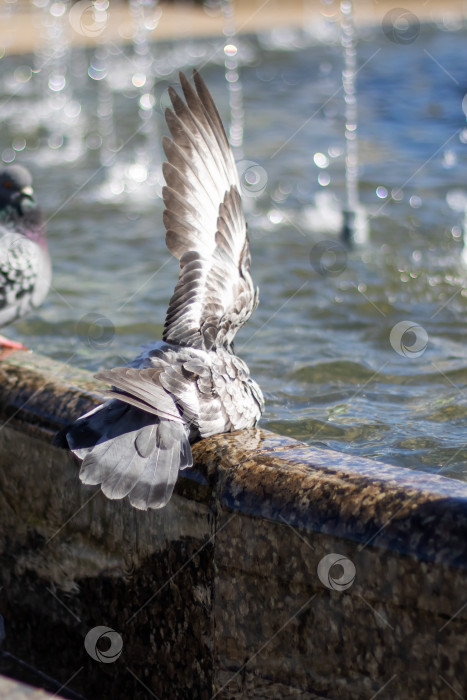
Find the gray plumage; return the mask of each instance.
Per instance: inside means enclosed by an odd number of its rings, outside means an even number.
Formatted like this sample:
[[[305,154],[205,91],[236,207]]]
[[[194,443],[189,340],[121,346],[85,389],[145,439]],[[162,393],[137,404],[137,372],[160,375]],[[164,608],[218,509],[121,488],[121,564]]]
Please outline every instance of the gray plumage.
[[[17,165],[0,167],[0,327],[6,325],[27,314],[30,310],[39,306],[49,290],[51,279],[51,266],[45,238],[45,225],[40,211],[34,199],[31,174],[24,168]]]
[[[209,435],[253,426],[258,422],[264,405],[261,390],[251,378],[246,364],[233,353],[232,344],[237,331],[248,319],[258,303],[258,294],[251,279],[249,246],[235,162],[216,107],[203,79],[194,71],[195,90],[184,75],[179,74],[185,101],[173,89],[169,90],[173,110],[166,110],[166,118],[172,137],[162,140],[167,159],[163,167],[166,186],[163,191],[167,249],[180,261],[180,273],[166,316],[163,339],[141,354],[130,365],[100,372],[96,377],[112,386],[108,401],[81,418],[67,431],[67,439],[71,450],[83,461],[79,475],[84,484],[99,484],[107,498],[122,498],[129,495],[131,505],[142,509],[163,507],[170,499],[179,470],[192,466],[191,443]]]

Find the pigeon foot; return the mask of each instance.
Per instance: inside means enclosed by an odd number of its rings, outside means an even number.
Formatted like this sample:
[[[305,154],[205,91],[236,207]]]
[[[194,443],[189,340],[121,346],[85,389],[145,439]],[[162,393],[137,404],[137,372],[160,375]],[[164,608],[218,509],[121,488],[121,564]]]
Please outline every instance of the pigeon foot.
[[[25,350],[29,349],[27,347],[20,343],[9,339],[4,336],[0,335],[0,347],[3,348],[8,349]]]

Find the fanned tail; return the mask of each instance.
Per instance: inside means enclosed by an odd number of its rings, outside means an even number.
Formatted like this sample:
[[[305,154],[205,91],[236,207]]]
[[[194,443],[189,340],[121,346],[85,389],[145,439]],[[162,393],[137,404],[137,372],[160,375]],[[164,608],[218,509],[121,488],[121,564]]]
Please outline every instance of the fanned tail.
[[[67,440],[70,448],[75,455],[83,460],[80,472],[80,479],[85,484],[101,484],[102,492],[110,499],[121,499],[128,495],[133,506],[140,509],[160,508],[166,505],[172,494],[179,470],[192,466],[192,455],[186,428],[182,423],[164,419],[115,399],[107,402],[77,420],[67,432]]]

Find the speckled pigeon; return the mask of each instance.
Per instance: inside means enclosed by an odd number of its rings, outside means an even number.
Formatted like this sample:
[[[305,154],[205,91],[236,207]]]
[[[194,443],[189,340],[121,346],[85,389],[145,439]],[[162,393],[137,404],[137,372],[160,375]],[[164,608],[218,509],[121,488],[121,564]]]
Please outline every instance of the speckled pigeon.
[[[45,237],[45,226],[42,215],[34,198],[31,175],[24,167],[17,165],[0,166],[0,328],[13,322],[41,304],[49,290],[51,279],[51,265]],[[0,346],[12,348],[24,348],[21,344],[0,336]]]
[[[82,460],[80,479],[84,484],[101,484],[102,491],[110,500],[129,496],[130,504],[140,509],[163,507],[170,499],[179,471],[192,466],[191,443],[207,436],[253,426],[258,422],[264,405],[261,389],[251,378],[248,367],[233,351],[233,341],[238,329],[244,325],[257,305],[258,297],[250,275],[250,253],[245,219],[241,204],[239,180],[233,156],[215,104],[202,78],[194,71],[194,88],[182,73],[180,79],[185,101],[173,89],[169,89],[173,110],[166,110],[166,120],[173,139],[164,136],[163,145],[168,162],[162,166],[166,183],[163,192],[167,248],[180,262],[180,273],[167,313],[162,340],[154,344],[127,366],[99,372],[96,377],[111,384],[110,400],[77,420],[66,434],[70,448]]]

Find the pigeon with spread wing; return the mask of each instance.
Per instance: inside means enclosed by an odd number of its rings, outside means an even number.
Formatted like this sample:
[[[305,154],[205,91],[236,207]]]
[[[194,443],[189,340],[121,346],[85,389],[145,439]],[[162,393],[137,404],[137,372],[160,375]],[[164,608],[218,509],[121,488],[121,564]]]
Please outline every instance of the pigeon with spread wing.
[[[233,341],[238,329],[244,325],[256,307],[259,299],[250,275],[250,255],[246,224],[241,202],[239,181],[234,159],[218,111],[202,78],[194,71],[194,88],[182,73],[180,79],[185,101],[173,89],[169,90],[173,109],[166,110],[166,119],[172,138],[164,137],[163,145],[167,160],[163,167],[166,186],[163,191],[167,248],[180,262],[180,273],[166,316],[163,338],[127,366],[99,372],[96,377],[110,384],[109,400],[76,421],[67,432],[67,440],[72,451],[83,460],[79,477],[84,484],[101,484],[102,491],[110,500],[129,496],[131,505],[141,509],[163,507],[170,499],[179,471],[192,466],[191,443],[206,436],[254,426],[260,418],[264,403],[260,388],[251,378],[247,365],[233,353]]]

